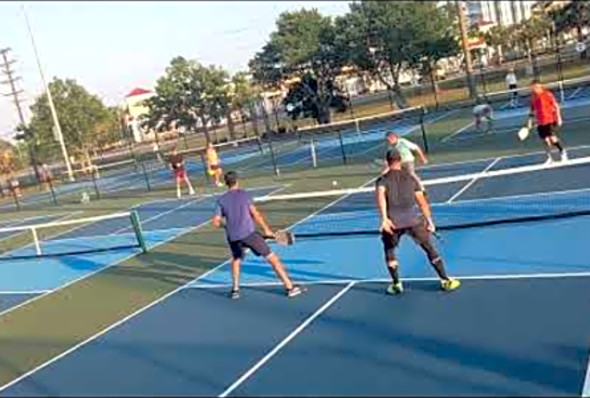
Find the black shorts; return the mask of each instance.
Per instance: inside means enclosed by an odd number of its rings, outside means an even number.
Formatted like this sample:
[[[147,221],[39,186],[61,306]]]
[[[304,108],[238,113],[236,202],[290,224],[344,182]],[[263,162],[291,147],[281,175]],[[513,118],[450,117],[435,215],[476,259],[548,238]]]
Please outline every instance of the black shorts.
[[[510,84],[509,86],[509,90],[515,90],[517,89],[517,85],[515,84]]]
[[[412,227],[394,230],[392,235],[386,232],[381,232],[381,238],[385,254],[388,260],[392,260],[395,258],[394,251],[398,245],[401,237],[406,233],[409,233],[412,238],[421,246],[430,251],[435,251],[430,241],[430,233],[427,228],[425,221],[421,220],[419,223]]]
[[[550,123],[552,124],[539,125],[537,126],[538,134],[541,139],[544,139],[555,135],[556,127],[556,123]]]
[[[256,256],[268,257],[272,252],[270,248],[262,236],[257,231],[240,240],[234,241],[228,241],[230,248],[231,252],[234,259],[239,259],[243,258],[244,254],[244,249],[247,248],[251,250]]]

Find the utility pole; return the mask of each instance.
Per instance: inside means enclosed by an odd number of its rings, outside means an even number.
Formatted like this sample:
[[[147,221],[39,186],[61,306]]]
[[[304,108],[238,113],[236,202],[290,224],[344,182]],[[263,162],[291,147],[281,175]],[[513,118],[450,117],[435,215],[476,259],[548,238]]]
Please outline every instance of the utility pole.
[[[31,26],[24,5],[22,5],[23,14],[28,30],[32,45],[35,55],[41,79],[43,83],[45,90],[52,118],[54,123],[53,130],[55,139],[59,142],[67,171],[69,180],[73,182],[75,180],[68,153],[64,140],[61,128],[57,115],[49,87],[44,75]]]
[[[11,50],[11,48],[0,49],[0,54],[2,57],[2,72],[6,77],[7,80],[0,81],[0,84],[5,84],[10,86],[10,92],[4,95],[4,96],[13,98],[13,101],[17,110],[20,122],[22,128],[26,128],[26,124],[23,112],[21,106],[21,100],[18,96],[24,92],[17,89],[15,82],[22,79],[19,77],[14,75],[14,70],[11,69],[11,65],[17,61],[8,59],[8,54]],[[35,151],[33,142],[27,142],[27,146],[29,155],[29,162],[34,171],[37,182],[40,183],[40,176],[38,171]]]
[[[465,14],[462,3],[462,2],[457,0],[455,1],[457,9],[461,34],[461,39],[465,60],[467,83],[468,85],[470,98],[476,98],[477,94],[475,83],[473,75],[473,69],[470,51],[469,52],[468,40],[467,27],[465,21]]]

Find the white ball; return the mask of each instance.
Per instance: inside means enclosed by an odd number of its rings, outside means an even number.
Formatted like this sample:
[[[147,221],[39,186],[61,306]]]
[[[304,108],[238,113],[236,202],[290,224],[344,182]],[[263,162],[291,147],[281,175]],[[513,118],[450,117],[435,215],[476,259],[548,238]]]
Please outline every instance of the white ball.
[[[339,183],[335,180],[333,180],[332,183],[333,186],[337,186],[338,184]]]

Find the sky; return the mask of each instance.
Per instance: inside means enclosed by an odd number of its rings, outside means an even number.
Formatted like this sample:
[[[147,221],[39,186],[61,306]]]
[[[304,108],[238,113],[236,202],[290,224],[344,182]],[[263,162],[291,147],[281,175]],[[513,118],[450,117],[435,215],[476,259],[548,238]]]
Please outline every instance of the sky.
[[[135,87],[143,87],[152,89],[172,58],[179,55],[206,64],[221,65],[231,73],[247,69],[247,63],[264,44],[275,27],[275,21],[282,12],[306,8],[316,8],[324,15],[342,15],[348,11],[348,1],[208,1],[181,2],[169,1],[152,2],[130,1],[92,2],[86,1],[0,2],[0,49],[11,47],[9,58],[17,62],[11,66],[21,79],[16,85],[23,90],[23,107],[26,117],[30,117],[29,107],[42,91],[43,87],[22,9],[24,4],[31,25],[45,76],[48,81],[54,77],[74,79],[92,93],[98,95],[108,105],[123,104],[125,95]],[[0,138],[10,138],[18,122],[18,115],[11,98],[0,96]],[[0,93],[5,94],[11,91],[7,85],[0,85]]]

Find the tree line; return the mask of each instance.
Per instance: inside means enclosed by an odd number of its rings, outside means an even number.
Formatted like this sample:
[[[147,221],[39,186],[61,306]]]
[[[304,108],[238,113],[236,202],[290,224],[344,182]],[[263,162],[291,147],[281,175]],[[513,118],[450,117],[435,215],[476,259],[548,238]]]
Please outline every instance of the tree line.
[[[231,75],[222,66],[208,65],[179,56],[172,59],[155,86],[155,96],[147,100],[148,113],[141,122],[145,128],[157,132],[173,129],[189,133],[202,133],[209,143],[212,139],[209,131],[225,121],[231,138],[236,138],[234,115],[244,122],[254,119],[261,111],[266,131],[270,130],[269,116],[263,105],[263,93],[280,89],[286,79],[292,80],[286,98],[282,100],[282,107],[292,119],[311,117],[321,124],[330,122],[332,109],[345,110],[348,96],[338,82],[344,67],[351,69],[358,75],[365,75],[382,82],[391,93],[399,109],[408,105],[401,86],[403,72],[415,71],[425,77],[436,91],[436,69],[440,59],[461,54],[458,16],[454,0],[442,6],[434,2],[392,2],[363,0],[351,2],[345,15],[334,17],[323,15],[316,9],[302,9],[281,14],[265,44],[248,63],[248,70]],[[122,123],[122,110],[107,106],[73,79],[55,79],[49,84],[68,148],[79,157],[89,159],[97,148],[104,148],[121,141],[126,132]],[[543,37],[555,37],[574,28],[581,37],[583,28],[590,25],[590,3],[573,1],[559,10],[548,10],[545,2],[541,2],[532,18],[511,27],[496,27],[481,35],[488,45],[502,50],[509,47],[523,46],[530,55],[536,42]],[[18,126],[23,142],[35,146],[40,159],[58,158],[59,153],[53,139],[53,125],[46,95],[40,95],[31,108],[32,118],[29,126]],[[252,122],[255,133],[259,134],[258,123]]]

